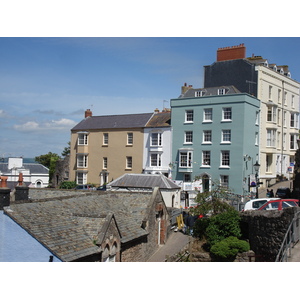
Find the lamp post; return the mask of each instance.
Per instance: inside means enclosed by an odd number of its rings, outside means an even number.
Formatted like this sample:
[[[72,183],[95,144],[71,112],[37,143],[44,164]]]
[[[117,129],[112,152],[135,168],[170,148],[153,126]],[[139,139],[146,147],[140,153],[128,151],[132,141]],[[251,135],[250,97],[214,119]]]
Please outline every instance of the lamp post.
[[[253,166],[255,171],[256,187],[256,198],[258,198],[258,189],[259,185],[258,178],[258,174],[260,166],[260,165],[256,160],[256,162]]]

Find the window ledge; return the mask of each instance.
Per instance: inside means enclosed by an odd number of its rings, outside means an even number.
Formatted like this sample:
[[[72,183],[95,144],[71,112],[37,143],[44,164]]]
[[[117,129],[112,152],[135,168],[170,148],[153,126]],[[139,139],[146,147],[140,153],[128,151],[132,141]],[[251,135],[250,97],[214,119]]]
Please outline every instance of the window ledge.
[[[219,166],[220,169],[230,169],[230,166]]]

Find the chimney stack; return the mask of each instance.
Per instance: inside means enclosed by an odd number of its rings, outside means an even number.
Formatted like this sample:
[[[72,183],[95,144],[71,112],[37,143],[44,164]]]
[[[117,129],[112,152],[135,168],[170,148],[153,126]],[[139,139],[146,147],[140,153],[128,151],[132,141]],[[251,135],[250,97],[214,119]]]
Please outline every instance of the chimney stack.
[[[181,87],[181,93],[182,95],[186,93],[188,90],[193,88],[193,85],[188,85],[187,87],[187,83],[183,83],[185,84]]]
[[[88,108],[85,112],[85,118],[93,116],[92,115],[92,111],[89,109]]]
[[[6,176],[0,176],[1,181],[0,190],[0,210],[3,210],[3,208],[10,205],[10,194],[11,190],[7,187],[7,181],[8,177]]]
[[[246,47],[243,45],[245,44],[240,44],[240,45],[229,47],[218,48],[217,53],[217,61],[225,61],[230,60],[241,59],[246,58]]]

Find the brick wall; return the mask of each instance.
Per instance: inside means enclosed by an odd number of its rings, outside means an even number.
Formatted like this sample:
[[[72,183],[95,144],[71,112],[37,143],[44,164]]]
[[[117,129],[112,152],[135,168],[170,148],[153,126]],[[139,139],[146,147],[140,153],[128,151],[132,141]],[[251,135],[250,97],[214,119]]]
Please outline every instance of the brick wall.
[[[241,44],[237,46],[236,46],[220,48],[217,51],[217,61],[224,61],[228,60],[241,59],[246,57],[246,47],[243,45],[245,44]]]

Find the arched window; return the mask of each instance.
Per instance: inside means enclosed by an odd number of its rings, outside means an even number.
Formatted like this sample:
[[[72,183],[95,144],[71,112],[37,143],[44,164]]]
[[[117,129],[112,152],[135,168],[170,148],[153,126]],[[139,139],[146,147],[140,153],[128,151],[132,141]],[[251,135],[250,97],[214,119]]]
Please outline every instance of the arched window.
[[[36,183],[36,187],[39,188],[43,187],[42,186],[42,183],[39,179]]]

